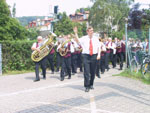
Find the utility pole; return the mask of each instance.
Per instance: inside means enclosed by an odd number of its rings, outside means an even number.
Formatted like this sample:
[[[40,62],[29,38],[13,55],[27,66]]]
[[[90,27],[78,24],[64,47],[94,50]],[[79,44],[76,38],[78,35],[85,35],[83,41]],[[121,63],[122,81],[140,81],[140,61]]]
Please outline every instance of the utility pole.
[[[2,75],[2,45],[0,43],[0,75]]]

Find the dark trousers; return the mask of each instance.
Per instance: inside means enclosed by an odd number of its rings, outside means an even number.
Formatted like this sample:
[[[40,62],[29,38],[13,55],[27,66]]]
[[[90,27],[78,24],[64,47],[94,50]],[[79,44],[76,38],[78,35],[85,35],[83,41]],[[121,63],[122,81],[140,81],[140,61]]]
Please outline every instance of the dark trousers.
[[[112,66],[116,67],[117,61],[117,54],[113,54],[113,63],[114,65]]]
[[[71,63],[72,73],[76,73],[77,71],[77,54],[71,54]]]
[[[99,76],[100,78],[100,60],[97,60],[96,63],[96,76]]]
[[[41,66],[43,77],[44,79],[46,76],[46,58],[43,58],[41,61],[37,62],[35,62],[35,69],[36,79],[40,79],[39,74],[39,66]]]
[[[113,51],[111,51],[110,54],[110,61],[112,62],[112,66],[115,67],[113,54]]]
[[[84,87],[89,88],[91,86],[93,86],[94,81],[95,77],[96,67],[97,55],[96,54],[91,56],[88,54],[83,54],[83,58],[84,72]]]
[[[62,57],[59,53],[58,51],[56,54],[56,60],[57,58],[56,63],[56,69],[58,72],[61,65],[62,61]]]
[[[52,72],[54,72],[54,54],[48,54],[47,57],[48,62],[49,60],[50,67]]]
[[[105,69],[109,69],[109,65],[110,57],[110,53],[106,53],[105,56]]]
[[[100,61],[100,66],[101,72],[105,72],[105,55],[103,56],[101,56]]]
[[[63,78],[64,78],[65,74],[66,70],[68,72],[66,73],[70,76],[68,77],[71,77],[71,57],[67,57],[67,58],[62,57],[62,63],[60,77]]]
[[[126,53],[124,52],[122,52],[123,58],[124,63],[126,60]]]
[[[80,73],[81,72],[83,71],[82,66],[82,54],[80,53],[78,54],[77,55],[77,67],[81,68],[80,69]]]
[[[120,63],[120,67],[122,70],[123,65],[123,61],[124,57],[123,59],[123,53],[121,52],[119,53],[117,53],[117,54],[119,58]]]

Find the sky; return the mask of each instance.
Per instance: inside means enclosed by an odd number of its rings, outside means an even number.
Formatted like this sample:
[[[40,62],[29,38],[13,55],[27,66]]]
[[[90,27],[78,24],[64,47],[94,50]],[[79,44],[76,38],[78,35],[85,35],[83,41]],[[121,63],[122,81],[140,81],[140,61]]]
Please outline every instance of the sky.
[[[67,15],[75,13],[76,9],[83,8],[81,7],[85,8],[89,6],[92,6],[93,3],[88,0],[6,0],[7,3],[11,8],[12,9],[14,3],[16,3],[16,17],[27,16],[47,16],[54,12],[54,6],[57,5],[58,5],[59,12],[64,12],[64,10],[67,14]],[[138,2],[144,4],[150,4],[150,0],[135,0],[135,2]],[[148,7],[148,5],[144,5],[141,7]]]

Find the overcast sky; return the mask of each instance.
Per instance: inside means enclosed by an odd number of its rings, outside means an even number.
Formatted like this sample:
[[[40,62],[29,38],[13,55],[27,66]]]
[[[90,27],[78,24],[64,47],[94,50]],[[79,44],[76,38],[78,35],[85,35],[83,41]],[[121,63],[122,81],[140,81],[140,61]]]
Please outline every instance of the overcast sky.
[[[12,8],[14,3],[16,3],[16,15],[17,17],[26,16],[46,16],[50,13],[52,13],[54,8],[52,8],[56,5],[60,6],[59,7],[59,12],[64,12],[64,10],[67,14],[68,15],[74,13],[76,9],[78,9],[82,7],[84,8],[92,5],[93,3],[88,0],[6,0],[6,1],[11,7]],[[150,4],[150,0],[134,0],[137,2],[148,4]],[[143,5],[143,7],[146,7],[146,5]]]

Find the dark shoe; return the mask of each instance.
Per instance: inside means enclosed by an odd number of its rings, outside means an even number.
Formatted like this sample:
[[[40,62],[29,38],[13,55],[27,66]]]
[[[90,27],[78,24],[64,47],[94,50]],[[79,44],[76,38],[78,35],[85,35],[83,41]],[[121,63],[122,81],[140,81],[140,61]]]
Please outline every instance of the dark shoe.
[[[60,81],[63,81],[64,79],[65,78],[61,77]]]
[[[46,77],[44,77],[42,78],[46,80]]]
[[[40,79],[35,79],[34,82],[40,81]]]
[[[92,86],[90,86],[90,89],[94,89],[94,87]]]
[[[89,92],[89,88],[85,88],[85,92]]]
[[[75,75],[75,73],[72,73],[72,75]]]
[[[53,72],[50,73],[53,74],[54,74],[54,70]]]
[[[122,68],[118,69],[121,70],[122,70]]]
[[[104,72],[101,72],[101,74],[104,74]]]
[[[110,68],[107,68],[107,70],[108,72]]]
[[[56,69],[55,72],[59,72],[59,69]]]
[[[100,75],[95,75],[99,78],[101,78]]]
[[[69,79],[71,79],[70,75],[68,78]]]

